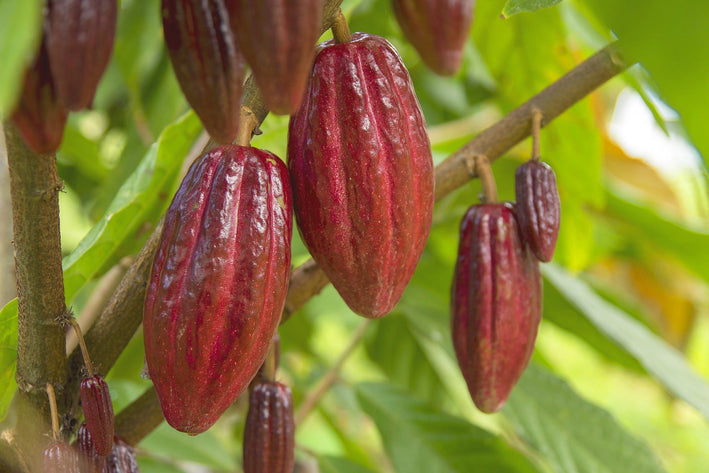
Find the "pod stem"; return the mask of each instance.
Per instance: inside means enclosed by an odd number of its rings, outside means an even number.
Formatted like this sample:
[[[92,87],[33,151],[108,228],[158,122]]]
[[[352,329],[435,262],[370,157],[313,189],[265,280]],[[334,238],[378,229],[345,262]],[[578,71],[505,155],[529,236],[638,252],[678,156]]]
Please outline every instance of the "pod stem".
[[[72,326],[77,337],[84,361],[88,376],[94,376],[94,370],[83,335],[83,334],[79,325],[75,318],[72,316],[68,316],[66,319],[68,323]]]
[[[49,400],[50,413],[51,419],[53,440],[60,441],[60,436],[58,414],[56,398],[54,388],[51,383],[46,383],[46,390]]]
[[[344,15],[340,9],[333,23],[332,28],[333,35],[335,42],[339,44],[348,42],[352,40],[352,35],[351,35],[347,21]]]
[[[484,199],[484,203],[493,204],[498,202],[498,194],[495,179],[490,164],[489,159],[484,155],[476,155],[473,160],[474,164],[474,171],[481,181]]]
[[[263,365],[263,373],[264,377],[270,381],[274,381],[277,368],[276,349],[276,345],[274,341],[272,341],[265,361]]]
[[[249,107],[242,105],[240,115],[239,129],[236,140],[236,144],[242,146],[249,146],[254,130],[258,127],[259,123],[253,111]]]
[[[540,161],[540,131],[542,123],[543,117],[543,113],[538,108],[534,108],[531,113],[532,121],[532,159],[535,161]]]

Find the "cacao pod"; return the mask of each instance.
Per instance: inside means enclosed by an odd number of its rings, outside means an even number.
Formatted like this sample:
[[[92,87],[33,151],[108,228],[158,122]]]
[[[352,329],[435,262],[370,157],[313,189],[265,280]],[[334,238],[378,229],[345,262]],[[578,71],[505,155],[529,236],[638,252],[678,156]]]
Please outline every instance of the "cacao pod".
[[[453,343],[459,365],[475,405],[483,412],[495,412],[502,408],[508,396],[529,362],[533,350],[542,308],[541,281],[538,263],[522,241],[512,204],[482,204],[472,206],[465,215],[461,224],[459,248],[451,292],[452,332]]]
[[[266,357],[271,340],[276,332],[285,300],[289,279],[292,224],[292,200],[286,166],[273,153],[249,147],[223,146],[206,153],[190,168],[167,211],[147,290],[144,309],[144,335],[147,366],[167,422],[179,431],[195,434],[208,429],[249,384]]]
[[[113,440],[113,447],[109,455],[106,458],[103,473],[141,473],[136,458],[134,448],[119,436],[115,436]]]
[[[251,395],[248,412],[245,424],[243,446],[243,465],[244,473],[292,473],[294,464],[294,433],[295,429],[291,390],[286,386],[278,382],[269,381],[257,383]]]
[[[207,131],[217,143],[228,144],[235,139],[238,129],[244,70],[244,62],[229,23],[229,16],[222,0],[162,0],[162,16],[164,35],[168,52],[177,80],[188,102],[198,116]]]
[[[18,103],[10,118],[29,148],[36,153],[43,154],[55,153],[61,143],[68,113],[64,106],[60,103],[53,78],[50,69],[46,46],[46,42],[43,39],[38,55],[25,74],[22,92]]]
[[[295,2],[291,0],[225,0],[232,21],[233,29],[244,57],[251,68],[256,83],[268,108],[276,114],[291,114],[295,112],[302,100],[314,56],[315,44],[320,34],[322,7],[322,0],[301,0]]]
[[[405,36],[418,52],[425,64],[435,72],[442,75],[452,75],[460,68],[464,46],[467,40],[473,17],[475,0],[391,0],[394,12]]]
[[[76,473],[78,469],[77,454],[75,449],[70,445],[62,442],[52,441],[45,449],[43,453],[43,472],[48,473]]]
[[[114,432],[114,415],[112,403],[108,386],[105,380],[99,374],[82,379],[80,386],[80,395],[87,429],[90,433],[97,451],[99,455],[107,455],[111,451]]]
[[[382,317],[396,305],[411,277],[422,253],[430,230],[434,200],[434,179],[431,152],[424,119],[406,68],[392,45],[382,37],[355,32],[351,42],[339,44],[327,41],[317,55],[303,103],[290,122],[288,152],[298,226],[304,241],[314,259],[322,268],[344,300],[353,311],[366,317]]]
[[[560,225],[560,201],[554,172],[550,166],[543,162],[531,160],[518,167],[515,176],[515,184],[517,216],[523,238],[539,261],[549,262],[553,257]]]
[[[78,461],[80,473],[102,473],[105,463],[105,456],[99,455],[92,437],[85,422],[80,425],[77,433],[76,446],[78,450]],[[110,442],[113,443],[113,438]]]
[[[61,101],[69,110],[79,110],[90,106],[101,78],[108,64],[113,47],[117,21],[117,0],[50,0],[48,4],[47,23],[47,45],[51,69]]]

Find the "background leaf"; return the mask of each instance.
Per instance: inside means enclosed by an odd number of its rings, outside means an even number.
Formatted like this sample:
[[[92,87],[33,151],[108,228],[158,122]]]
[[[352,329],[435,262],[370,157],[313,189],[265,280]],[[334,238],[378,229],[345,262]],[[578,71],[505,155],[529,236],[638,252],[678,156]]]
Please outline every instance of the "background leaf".
[[[17,338],[18,324],[17,299],[13,299],[0,310],[0,422],[4,419],[7,413],[8,406],[17,387],[15,379],[17,352]]]
[[[561,2],[561,0],[508,0],[502,11],[503,16],[507,18],[522,12],[533,12],[545,8],[551,7]]]
[[[565,382],[532,364],[527,369],[515,388],[502,412],[512,421],[519,434],[551,463],[556,473],[629,473],[660,473],[664,471],[647,445],[629,434],[605,411],[579,397]]]
[[[353,462],[347,459],[333,456],[324,455],[318,458],[318,462],[320,469],[320,473],[375,473],[363,466]]]

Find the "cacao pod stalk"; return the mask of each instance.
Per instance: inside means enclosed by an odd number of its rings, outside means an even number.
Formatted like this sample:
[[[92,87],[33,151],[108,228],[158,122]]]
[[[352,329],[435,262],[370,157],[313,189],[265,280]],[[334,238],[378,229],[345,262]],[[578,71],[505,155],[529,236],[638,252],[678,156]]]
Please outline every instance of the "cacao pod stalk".
[[[179,431],[196,434],[207,430],[248,386],[266,357],[270,343],[277,330],[287,291],[290,268],[290,245],[292,230],[292,200],[286,166],[274,155],[266,151],[244,146],[222,146],[204,154],[189,170],[167,211],[147,290],[144,309],[144,335],[147,366],[167,422]]]
[[[338,44],[331,41],[324,43],[316,57],[304,101],[290,120],[288,150],[298,228],[311,254],[350,308],[358,314],[372,318],[386,315],[398,302],[413,273],[424,248],[430,229],[434,199],[434,179],[431,152],[424,119],[406,68],[392,45],[382,37],[355,32],[351,41]]]

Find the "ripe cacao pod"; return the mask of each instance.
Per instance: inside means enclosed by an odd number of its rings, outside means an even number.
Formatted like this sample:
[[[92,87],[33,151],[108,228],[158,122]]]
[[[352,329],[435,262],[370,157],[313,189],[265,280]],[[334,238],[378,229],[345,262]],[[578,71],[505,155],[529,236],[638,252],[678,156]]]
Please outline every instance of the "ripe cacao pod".
[[[10,118],[29,148],[36,153],[43,154],[55,153],[61,143],[68,113],[65,107],[60,103],[53,78],[50,69],[46,46],[46,41],[43,40],[36,58],[25,74],[22,92],[18,103]]]
[[[381,37],[356,32],[350,42],[338,44],[331,41],[324,43],[317,56],[303,103],[290,122],[288,152],[298,226],[307,247],[349,307],[355,312],[366,317],[382,317],[396,305],[411,277],[422,253],[430,230],[434,200],[434,179],[431,152],[424,119],[406,68],[392,45]]]
[[[217,143],[228,144],[235,139],[238,129],[244,70],[244,62],[234,35],[231,30],[228,13],[222,0],[162,0],[162,16],[164,35],[169,55],[176,77],[187,100],[201,120],[206,130]]]
[[[292,224],[292,200],[286,166],[273,153],[249,147],[226,146],[216,148],[202,156],[189,170],[166,213],[160,241],[153,264],[144,307],[144,334],[147,366],[167,422],[179,431],[196,434],[209,428],[249,384],[266,357],[271,340],[276,332],[285,300],[289,279]]]
[[[114,432],[114,413],[108,385],[101,375],[95,375],[82,379],[80,386],[80,395],[87,429],[91,434],[97,452],[101,455],[107,455],[111,451]]]
[[[442,75],[452,75],[460,68],[464,46],[467,40],[473,17],[475,0],[391,0],[394,12],[406,38],[416,48],[425,64],[435,72]]]
[[[113,440],[113,447],[109,455],[106,458],[103,473],[141,473],[136,458],[134,448],[119,436],[115,436]]]
[[[61,101],[69,110],[78,110],[90,107],[99,82],[108,64],[113,47],[117,21],[117,0],[49,0],[47,18],[47,45],[51,69]]]
[[[312,63],[321,24],[322,0],[302,0],[298,1],[286,0],[225,0],[232,21],[233,29],[244,57],[249,64],[266,106],[275,114],[291,114],[295,112],[302,100]]]
[[[522,235],[531,250],[540,261],[549,262],[553,257],[560,225],[560,201],[554,172],[550,166],[543,162],[534,160],[530,160],[518,167],[515,175],[516,211]]]
[[[45,449],[43,453],[43,472],[48,473],[76,473],[78,470],[77,451],[70,445],[62,442],[52,441]]]
[[[243,467],[244,473],[292,473],[294,464],[294,433],[295,429],[291,390],[286,386],[278,382],[269,381],[257,383],[251,395],[247,417],[245,424],[243,446]]]
[[[541,281],[538,263],[522,240],[512,204],[482,204],[472,206],[467,212],[461,224],[459,248],[451,292],[452,334],[457,360],[475,405],[483,412],[495,412],[502,408],[512,389],[527,366],[533,350],[542,308]]]
[[[102,473],[105,463],[105,456],[99,455],[92,437],[85,422],[79,426],[77,433],[76,445],[78,452],[78,461],[80,473]],[[110,442],[113,443],[113,438]]]

